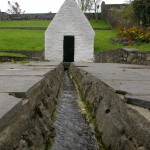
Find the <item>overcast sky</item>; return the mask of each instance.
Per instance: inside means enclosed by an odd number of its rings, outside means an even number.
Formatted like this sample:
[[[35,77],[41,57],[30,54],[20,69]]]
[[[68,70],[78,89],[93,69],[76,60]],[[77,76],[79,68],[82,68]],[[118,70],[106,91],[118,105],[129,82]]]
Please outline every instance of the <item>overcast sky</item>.
[[[20,6],[22,10],[25,10],[25,13],[46,13],[50,12],[50,11],[54,13],[55,12],[57,12],[65,0],[10,0],[10,2],[14,1],[19,3]],[[2,12],[6,12],[8,8],[8,0],[0,0],[0,9]],[[125,2],[125,0],[104,0],[106,4],[120,4]]]

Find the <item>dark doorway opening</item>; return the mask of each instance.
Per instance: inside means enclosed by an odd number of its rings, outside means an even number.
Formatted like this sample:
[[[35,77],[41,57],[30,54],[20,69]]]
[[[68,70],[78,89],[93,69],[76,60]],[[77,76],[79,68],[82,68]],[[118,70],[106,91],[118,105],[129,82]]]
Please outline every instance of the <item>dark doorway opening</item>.
[[[63,62],[74,62],[74,36],[64,36],[63,47]]]

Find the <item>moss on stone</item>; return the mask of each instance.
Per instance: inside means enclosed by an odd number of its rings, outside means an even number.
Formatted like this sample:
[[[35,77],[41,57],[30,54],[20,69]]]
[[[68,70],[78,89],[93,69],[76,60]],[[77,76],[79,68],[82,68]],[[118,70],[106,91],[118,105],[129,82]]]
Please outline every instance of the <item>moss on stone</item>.
[[[88,102],[90,101],[85,101],[87,100],[83,98],[82,90],[79,88],[79,86],[77,78],[73,73],[69,73],[72,75],[72,78],[75,84],[79,94],[80,98],[79,102],[78,103],[82,110],[83,114],[85,118],[90,124],[90,125],[93,130],[95,134],[95,136],[99,144],[99,146],[100,150],[104,150],[105,149],[103,144],[102,141],[102,135],[99,131],[96,123],[96,116],[94,115],[92,115],[92,105]]]

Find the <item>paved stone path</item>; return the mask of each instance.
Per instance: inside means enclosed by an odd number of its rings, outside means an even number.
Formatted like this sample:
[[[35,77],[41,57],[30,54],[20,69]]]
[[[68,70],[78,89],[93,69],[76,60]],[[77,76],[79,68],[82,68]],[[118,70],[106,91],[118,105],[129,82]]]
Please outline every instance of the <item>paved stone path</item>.
[[[65,72],[64,83],[64,85],[60,93],[58,102],[56,126],[56,135],[55,139],[54,144],[51,149],[52,150],[99,150],[97,142],[95,137],[88,123],[83,116],[82,112],[80,108],[77,103],[77,102],[79,99],[78,95],[77,90],[76,90],[72,80],[67,72]]]

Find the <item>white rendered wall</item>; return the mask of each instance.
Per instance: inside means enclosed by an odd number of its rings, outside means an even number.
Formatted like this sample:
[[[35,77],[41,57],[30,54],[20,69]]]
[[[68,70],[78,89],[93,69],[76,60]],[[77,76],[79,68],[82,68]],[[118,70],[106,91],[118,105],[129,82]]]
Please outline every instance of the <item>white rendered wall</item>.
[[[94,38],[95,34],[91,26],[81,10],[79,8],[74,0],[66,0],[61,8],[47,29],[45,33],[45,58],[46,60],[55,61],[63,61],[63,44],[64,36],[74,36],[75,38],[74,57],[74,61],[77,62],[91,62],[93,61],[94,43]]]

